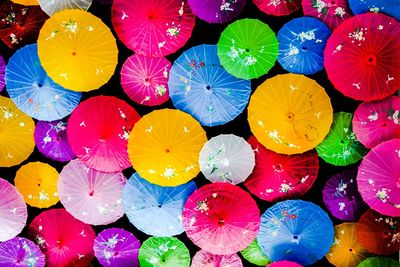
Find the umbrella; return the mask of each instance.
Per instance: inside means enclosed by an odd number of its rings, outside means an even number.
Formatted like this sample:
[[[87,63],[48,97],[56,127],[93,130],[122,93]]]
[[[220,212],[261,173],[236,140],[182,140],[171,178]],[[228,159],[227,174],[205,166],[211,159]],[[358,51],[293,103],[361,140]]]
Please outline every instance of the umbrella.
[[[367,210],[361,217],[357,225],[356,230],[357,237],[360,244],[362,246],[370,252],[375,254],[382,255],[389,255],[394,253],[398,253],[400,249],[400,223],[399,218],[395,218],[382,215],[372,210]]]
[[[201,171],[207,179],[213,182],[229,182],[233,184],[237,184],[243,182],[252,172],[255,165],[255,156],[250,144],[246,142],[243,138],[232,134],[222,134],[210,139],[203,147],[199,156],[199,163]]]
[[[115,31],[122,42],[130,49],[139,55],[145,55],[151,57],[161,57],[175,52],[187,42],[191,35],[195,22],[195,17],[192,13],[186,1],[180,0],[136,0],[133,2],[130,0],[114,0],[112,7],[112,21]]]
[[[355,111],[352,123],[354,132],[358,140],[365,146],[369,148],[372,148],[383,142],[400,136],[400,97],[396,96],[392,96],[382,100],[371,102],[364,102],[359,105]]]
[[[131,133],[128,144],[128,151],[133,167],[141,177],[152,183],[163,186],[176,186],[187,182],[192,179],[199,173],[198,158],[199,153],[203,145],[207,140],[206,134],[198,122],[189,115],[179,110],[167,109],[152,111],[152,112],[144,116],[136,124]]]
[[[57,183],[59,176],[59,174],[57,170],[48,164],[37,161],[35,162],[30,162],[24,165],[17,171],[14,182],[17,189],[23,196],[26,203],[32,207],[43,208],[47,208],[56,204],[59,200],[57,189]]]
[[[400,72],[396,66],[400,63],[400,23],[395,19],[382,14],[367,13],[358,15],[343,22],[332,34],[328,40],[324,54],[324,64],[330,81],[332,82],[336,89],[346,96],[357,100],[370,101],[382,99],[396,92],[400,86]]]
[[[265,74],[274,66],[278,53],[278,42],[274,33],[268,25],[256,19],[241,19],[230,24],[222,33],[218,42],[218,54],[221,64],[226,70],[228,72],[236,77],[244,79],[250,79],[257,78]]]
[[[135,123],[140,117],[135,110],[124,101],[111,96],[95,96],[81,103],[73,112],[68,122],[67,131],[69,143],[73,151],[81,161],[90,167],[100,171],[111,172],[120,171],[131,166],[128,156],[127,150],[127,146],[129,135]]]
[[[68,212],[77,219],[85,223],[95,225],[104,225],[114,222],[123,216],[122,197],[122,193],[125,183],[125,178],[121,172],[115,173],[108,173],[100,172],[94,169],[88,168],[80,161],[77,159],[72,161],[65,166],[60,174],[58,184],[58,189],[60,200],[63,205]]]
[[[151,106],[163,104],[165,102],[169,99],[168,82],[169,71],[171,67],[171,63],[164,57],[156,58],[141,56],[135,54],[129,57],[122,66],[121,73],[121,85],[127,95],[135,102],[144,105]]]
[[[48,16],[41,10],[39,6],[26,6],[12,3],[11,1],[4,1],[2,5],[0,5],[0,38],[9,48],[16,49],[30,43],[36,42],[41,28]]]
[[[4,77],[5,75],[6,64],[2,56],[0,54],[0,92],[2,91],[5,85]]]
[[[96,236],[91,226],[80,222],[63,209],[50,209],[43,212],[36,216],[29,226],[28,237],[32,240],[39,246],[46,257],[46,262],[48,266],[71,267],[82,267],[89,266],[94,256],[93,248],[94,240]]]
[[[371,150],[363,159],[358,169],[357,182],[359,191],[364,201],[373,209],[385,215],[396,217],[400,217],[400,183],[399,179],[400,175],[400,139],[393,139],[382,143]]]
[[[38,0],[10,0],[13,2],[17,4],[20,4],[26,6],[34,5],[38,5]]]
[[[258,266],[265,266],[271,262],[264,254],[261,249],[258,243],[257,239],[254,239],[252,243],[245,249],[240,252],[244,259],[245,259],[251,263]]]
[[[38,39],[38,53],[42,66],[50,77],[58,84],[68,89],[75,91],[88,91],[96,89],[105,84],[114,73],[118,58],[118,51],[115,39],[110,30],[100,19],[89,13],[78,9],[66,10],[57,13],[47,20],[40,31]],[[64,64],[59,64],[61,59]]]
[[[40,64],[39,58],[37,52],[37,44],[28,45],[18,50],[10,59],[7,65],[5,75],[5,79],[7,91],[10,97],[17,106],[21,110],[28,115],[39,120],[51,121],[60,119],[70,114],[78,104],[81,97],[81,93],[74,92],[66,89],[55,83],[46,73]]]
[[[29,240],[25,238],[19,237],[14,238],[0,244],[0,265],[4,267],[11,267],[15,266],[28,267],[45,267],[45,257],[44,255],[36,244]]]
[[[323,201],[331,214],[335,217],[341,220],[348,221],[358,220],[361,215],[365,210],[367,206],[365,204],[362,200],[361,196],[358,191],[356,181],[356,172],[353,170],[349,170],[342,172],[338,173],[329,178],[324,187],[322,193],[323,197]]]
[[[96,257],[103,266],[111,266],[126,267],[139,266],[138,257],[140,242],[133,234],[121,228],[111,228],[101,231],[94,241],[94,252]]]
[[[343,223],[335,226],[335,241],[332,246],[329,252],[326,256],[330,263],[337,267],[354,267],[359,263],[366,258],[367,251],[362,247],[357,239],[356,232],[356,223]]]
[[[284,16],[289,15],[296,11],[300,9],[301,5],[301,0],[253,0],[253,3],[263,12],[269,15],[278,16]]]
[[[135,172],[128,181],[123,191],[122,199],[125,213],[132,224],[138,229],[148,235],[159,236],[171,236],[181,234],[184,230],[182,224],[182,209],[188,197],[197,189],[196,184],[192,181],[176,187],[164,187],[147,182]]]
[[[394,259],[382,257],[371,257],[367,259],[358,264],[357,267],[396,267],[400,266],[400,265],[397,260],[396,262]]]
[[[196,16],[205,21],[209,23],[225,23],[233,20],[241,13],[243,9],[246,4],[246,0],[189,0],[188,3],[191,9]]]
[[[279,44],[279,52],[278,61],[284,69],[290,72],[311,75],[323,69],[323,62],[324,50],[327,40],[331,33],[328,27],[322,22],[314,18],[308,17],[302,17],[300,18],[295,18],[284,25],[278,32],[277,37]]]
[[[253,136],[248,140],[255,152],[255,158],[256,162],[254,170],[244,184],[251,193],[264,200],[272,202],[289,198],[294,198],[299,197],[309,190],[317,178],[319,167],[318,156],[315,149],[298,155],[290,155],[279,154],[267,149],[258,142],[256,138]]]
[[[288,200],[278,203],[269,208],[261,217],[261,222],[260,231],[257,238],[262,250],[269,259],[273,261],[287,260],[296,262],[302,265],[310,265],[323,257],[329,250],[333,242],[334,230],[332,222],[326,213],[318,206],[310,202],[299,200]]]
[[[35,128],[34,135],[35,142],[39,152],[48,158],[55,161],[66,162],[70,161],[76,157],[71,148],[68,142],[67,131],[67,119],[48,122],[46,121],[38,121]]]
[[[381,12],[393,17],[400,21],[400,9],[398,8],[400,4],[400,0],[382,0],[378,1],[374,0],[348,0],[350,8],[353,14],[360,14],[368,12]]]
[[[302,2],[303,12],[305,16],[309,16],[317,18],[325,23],[332,30],[339,26],[343,21],[351,17],[351,12],[348,6],[348,0],[337,0],[333,1],[329,0],[303,0]]]
[[[215,126],[224,124],[236,118],[244,109],[248,102],[251,91],[251,86],[250,81],[241,80],[236,78],[227,72],[220,64],[217,52],[217,46],[213,45],[202,45],[193,47],[183,53],[174,63],[170,73],[168,84],[172,101],[175,107],[190,114],[203,125],[208,126]]]
[[[0,167],[8,167],[20,164],[23,161],[27,159],[34,149],[34,145],[33,133],[35,125],[33,120],[18,109],[12,101],[8,98],[0,96]]]
[[[27,207],[22,196],[13,185],[6,180],[0,178],[0,238],[0,242],[6,241],[13,238],[21,232],[25,225],[28,216],[27,211]]]
[[[232,254],[244,249],[252,242],[258,233],[260,222],[259,216],[260,212],[255,201],[251,198],[250,194],[239,187],[228,183],[215,183],[205,185],[194,192],[188,199],[183,209],[183,226],[187,235],[191,241],[202,249],[214,254],[221,255]]]
[[[301,265],[295,262],[289,261],[283,260],[285,261],[279,261],[272,263],[266,266],[269,267],[302,267]]]
[[[237,254],[219,255],[212,254],[204,250],[199,250],[194,256],[192,260],[191,267],[244,267],[240,258]]]
[[[267,148],[275,152],[285,154],[297,154],[310,150],[320,143],[328,133],[332,122],[332,108],[329,97],[321,86],[313,80],[302,75],[294,74],[284,74],[268,79],[258,87],[251,97],[248,109],[248,119],[250,126],[252,132],[261,144]]]
[[[352,129],[352,120],[353,114],[345,112],[334,113],[333,119],[333,123],[329,132],[325,139],[316,147],[319,156],[326,162],[336,166],[346,166],[357,162],[362,159],[365,154],[367,153],[367,149],[358,141]]]
[[[54,1],[44,0],[37,0],[42,10],[48,14],[49,16],[53,16],[55,13],[68,9],[76,9],[87,10],[90,6],[92,2],[92,0],[58,0]]]
[[[189,251],[186,247],[185,244],[176,238],[172,237],[151,237],[144,241],[139,251],[139,261],[141,267],[155,267],[153,266],[162,267],[189,267],[190,263],[190,256]]]

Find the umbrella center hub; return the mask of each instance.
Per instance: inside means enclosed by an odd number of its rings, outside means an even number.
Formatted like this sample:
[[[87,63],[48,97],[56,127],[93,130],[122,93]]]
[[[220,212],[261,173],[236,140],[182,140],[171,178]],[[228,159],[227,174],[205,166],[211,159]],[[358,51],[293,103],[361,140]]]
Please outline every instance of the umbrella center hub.
[[[165,150],[165,154],[166,152],[167,154],[171,152],[169,148],[166,148]]]
[[[120,254],[117,252],[118,251],[114,252],[113,256],[118,256]]]
[[[250,49],[249,50],[248,48],[244,50],[248,53],[250,52]]]
[[[146,86],[150,86],[151,85],[151,81],[150,78],[146,77],[144,80],[144,85]]]
[[[61,137],[58,136],[54,139],[58,142],[62,141],[61,140]]]
[[[293,243],[297,243],[297,245],[300,241],[300,236],[296,235],[293,235],[292,237],[292,241]]]
[[[388,230],[384,230],[383,233],[383,237],[385,238],[389,237],[389,231]]]
[[[77,53],[74,51],[72,51],[72,56],[76,56]]]
[[[294,115],[292,112],[288,112],[286,115],[286,118],[288,122],[290,122],[294,121],[295,116]]]
[[[93,190],[89,192],[89,196],[92,197],[93,197],[94,193],[94,191]]]
[[[210,85],[206,85],[205,88],[208,92],[209,91],[211,90],[211,86]]]
[[[377,60],[375,55],[369,55],[367,61],[368,65],[376,65],[377,62],[375,61]]]
[[[283,172],[284,171],[283,166],[282,164],[276,164],[272,165],[272,166],[275,172]]]
[[[224,219],[219,219],[218,222],[218,226],[222,227],[223,225],[224,227],[225,223]]]
[[[150,20],[155,20],[156,19],[156,15],[155,12],[151,11],[147,14],[147,18]]]
[[[306,51],[307,49],[307,47],[306,46],[302,46],[302,51]]]

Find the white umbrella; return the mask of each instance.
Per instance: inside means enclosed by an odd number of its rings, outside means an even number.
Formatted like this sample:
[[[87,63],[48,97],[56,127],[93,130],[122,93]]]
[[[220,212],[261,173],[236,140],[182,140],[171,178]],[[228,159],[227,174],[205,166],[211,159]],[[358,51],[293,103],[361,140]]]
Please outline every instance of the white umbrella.
[[[92,0],[38,0],[39,4],[42,10],[50,16],[51,16],[55,13],[66,9],[78,9],[85,10],[85,11],[89,8],[92,3]]]

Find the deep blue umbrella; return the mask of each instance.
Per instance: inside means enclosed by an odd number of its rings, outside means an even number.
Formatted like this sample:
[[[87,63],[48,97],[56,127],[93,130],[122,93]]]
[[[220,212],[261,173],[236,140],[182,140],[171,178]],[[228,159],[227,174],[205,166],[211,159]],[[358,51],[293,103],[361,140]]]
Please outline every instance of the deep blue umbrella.
[[[368,12],[381,12],[391,16],[395,18],[400,21],[400,0],[349,0],[349,4],[350,8],[354,14],[360,14]]]

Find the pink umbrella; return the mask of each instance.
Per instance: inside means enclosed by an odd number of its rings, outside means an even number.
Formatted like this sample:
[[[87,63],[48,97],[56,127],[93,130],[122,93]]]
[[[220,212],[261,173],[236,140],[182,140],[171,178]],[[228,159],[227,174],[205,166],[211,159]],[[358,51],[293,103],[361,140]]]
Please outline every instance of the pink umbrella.
[[[301,6],[301,0],[253,0],[254,4],[263,12],[269,15],[278,16],[285,16],[290,14],[298,10]]]
[[[354,114],[353,121],[353,131],[360,142],[367,148],[372,148],[383,142],[400,136],[400,97],[396,96],[392,96],[390,97],[379,101],[369,102],[364,102],[359,105]]]
[[[285,261],[279,261],[272,263],[266,266],[269,267],[302,267],[302,265],[298,264],[299,263],[283,260]]]
[[[199,250],[195,255],[192,260],[191,267],[227,267],[225,266],[234,267],[243,267],[242,261],[241,261],[240,257],[236,254],[218,255],[212,254],[204,250]]]
[[[135,54],[129,57],[122,66],[121,73],[121,85],[123,88],[125,93],[134,101],[140,104],[150,106],[159,105],[165,102],[169,99],[168,83],[169,71],[171,67],[171,63],[166,59],[162,57],[156,58],[141,56]]]
[[[108,173],[102,172],[87,167],[79,160],[77,159],[72,161],[65,166],[60,174],[58,182],[58,191],[61,202],[69,213],[82,222],[94,225],[104,225],[117,221],[124,213],[122,203],[122,193],[126,180],[121,172]]]
[[[358,170],[357,181],[359,192],[366,203],[373,209],[382,214],[394,217],[400,216],[400,143],[400,139],[393,139],[382,143],[374,148],[365,156],[360,165]]]

